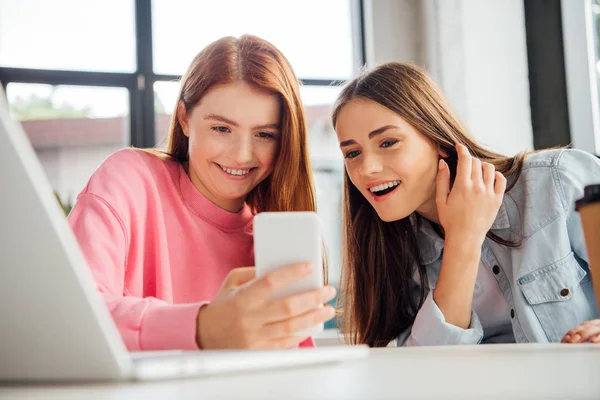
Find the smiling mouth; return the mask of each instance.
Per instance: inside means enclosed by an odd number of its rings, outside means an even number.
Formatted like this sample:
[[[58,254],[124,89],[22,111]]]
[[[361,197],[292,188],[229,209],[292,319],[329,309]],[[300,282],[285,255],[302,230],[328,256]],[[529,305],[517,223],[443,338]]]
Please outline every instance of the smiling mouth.
[[[373,196],[378,197],[383,196],[392,192],[398,188],[401,182],[399,180],[395,180],[397,181],[394,181],[378,185],[369,189],[369,190]]]
[[[223,171],[233,176],[244,176],[248,174],[253,170],[256,168],[254,167],[246,169],[238,169],[228,168],[216,163]]]

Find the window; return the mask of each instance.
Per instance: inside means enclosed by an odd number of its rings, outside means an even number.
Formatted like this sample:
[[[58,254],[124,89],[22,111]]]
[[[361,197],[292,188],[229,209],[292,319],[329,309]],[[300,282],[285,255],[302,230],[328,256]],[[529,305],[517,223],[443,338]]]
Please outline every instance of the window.
[[[269,41],[279,48],[287,57],[299,77],[315,79],[348,79],[353,75],[354,69],[351,9],[352,2],[348,0],[306,0],[295,2],[275,0],[225,0],[215,1],[177,0],[154,0],[152,4],[154,57],[155,73],[181,75],[197,52],[211,42],[223,36],[238,36],[247,33],[256,35]]]
[[[93,1],[65,0],[42,1],[38,0],[0,0],[0,66],[5,67],[118,72],[134,72],[136,67],[134,10],[132,1],[114,0]]]
[[[207,44],[224,35],[254,34],[270,41],[286,55],[302,83],[301,94],[306,109],[312,164],[314,168],[319,210],[324,222],[324,232],[330,258],[330,282],[338,285],[340,268],[341,193],[343,162],[330,120],[331,107],[340,90],[338,85],[353,76],[364,62],[364,46],[360,25],[362,0],[308,0],[295,2],[274,0],[225,0],[221,1],[191,0],[109,0],[98,2],[87,0],[58,0],[50,2],[39,0],[0,0],[0,81],[6,89],[13,117],[21,121],[56,191],[64,202],[71,203],[98,164],[110,153],[128,144],[140,147],[154,146],[167,134],[181,76],[193,57]]]
[[[42,164],[49,180],[67,211],[94,171],[106,157],[129,143],[129,103],[127,90],[120,88],[110,88],[67,86],[63,85],[57,86],[21,83],[12,83],[7,86],[7,94],[11,116],[22,123],[23,128]]]

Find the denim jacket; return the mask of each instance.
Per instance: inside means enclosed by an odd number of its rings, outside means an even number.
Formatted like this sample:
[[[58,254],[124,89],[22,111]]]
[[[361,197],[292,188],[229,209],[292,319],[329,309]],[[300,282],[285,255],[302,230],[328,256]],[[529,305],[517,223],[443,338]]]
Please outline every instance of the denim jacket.
[[[588,153],[576,150],[549,150],[529,155],[525,160],[522,172],[514,187],[504,195],[503,203],[490,230],[500,237],[520,242],[521,246],[514,248],[503,246],[486,237],[481,250],[481,264],[492,272],[508,305],[515,342],[559,342],[566,332],[585,321],[599,318],[588,265],[588,258],[579,214],[574,209],[575,200],[582,197],[584,186],[600,182],[600,160]],[[397,338],[397,345],[429,345],[476,344],[486,340],[478,315],[473,311],[469,328],[463,329],[445,322],[443,315],[433,300],[432,292],[440,272],[444,242],[428,223],[420,223],[417,234],[422,260],[427,272],[427,296],[418,313],[412,326]],[[415,283],[417,291],[419,279],[416,275]]]

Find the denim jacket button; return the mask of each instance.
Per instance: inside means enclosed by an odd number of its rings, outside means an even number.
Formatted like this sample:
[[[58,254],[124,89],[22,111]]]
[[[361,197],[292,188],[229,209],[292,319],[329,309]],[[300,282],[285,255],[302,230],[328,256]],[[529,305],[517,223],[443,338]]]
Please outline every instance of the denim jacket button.
[[[496,275],[498,275],[500,271],[500,269],[498,265],[494,265],[492,269],[492,272]]]
[[[569,289],[567,288],[565,288],[560,291],[560,295],[563,297],[567,297],[570,293]]]
[[[513,308],[512,310],[511,308],[510,313],[511,318],[514,318],[515,316],[515,312]]]

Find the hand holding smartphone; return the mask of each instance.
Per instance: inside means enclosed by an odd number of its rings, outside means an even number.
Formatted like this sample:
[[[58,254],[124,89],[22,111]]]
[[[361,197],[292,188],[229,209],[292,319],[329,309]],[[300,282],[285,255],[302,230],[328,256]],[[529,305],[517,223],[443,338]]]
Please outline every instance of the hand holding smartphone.
[[[287,297],[323,287],[322,231],[320,218],[313,212],[264,212],[258,214],[254,219],[254,245],[256,272],[256,277],[260,278],[271,271],[294,264],[303,263],[309,263],[313,266],[311,274],[295,282],[280,288],[271,295],[274,300]],[[321,323],[307,331],[297,332],[298,336],[310,336],[322,331],[325,326]]]

